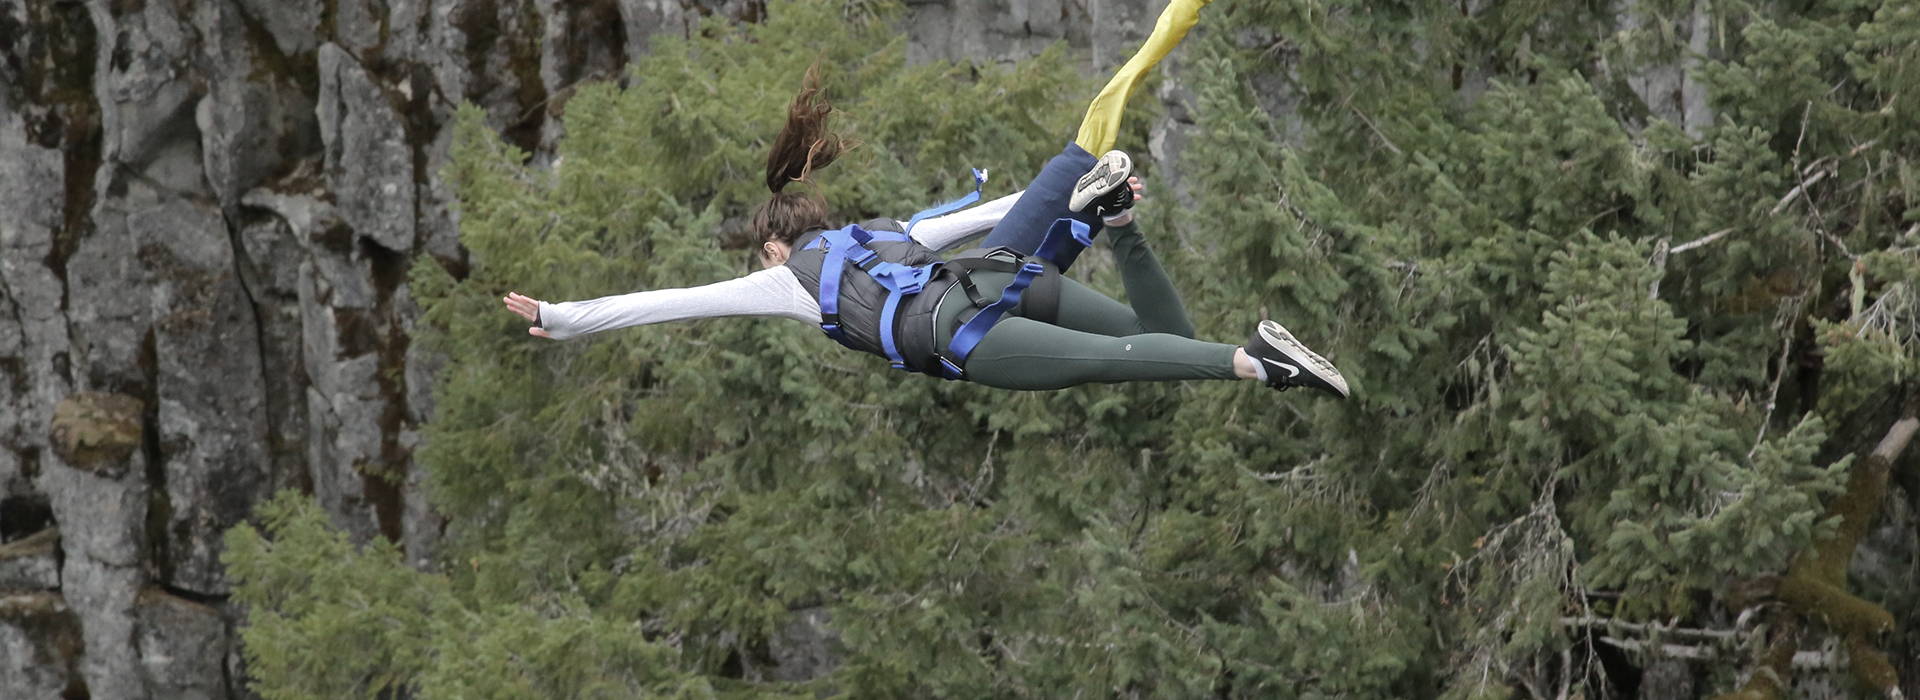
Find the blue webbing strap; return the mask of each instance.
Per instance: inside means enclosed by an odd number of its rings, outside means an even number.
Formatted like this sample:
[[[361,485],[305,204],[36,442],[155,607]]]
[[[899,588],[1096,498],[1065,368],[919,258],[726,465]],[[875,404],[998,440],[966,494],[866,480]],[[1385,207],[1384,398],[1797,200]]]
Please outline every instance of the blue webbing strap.
[[[839,324],[838,311],[839,292],[845,264],[851,262],[864,269],[870,267],[878,259],[876,253],[866,246],[871,240],[900,241],[908,240],[905,234],[893,232],[868,232],[856,225],[851,225],[842,229],[822,233],[804,249],[823,248],[826,253],[822,263],[818,299],[822,317],[821,328],[830,337],[846,345],[844,333]]]
[[[941,358],[943,369],[953,378],[958,378],[968,357],[994,325],[1018,304],[1024,292],[1046,268],[1035,261],[1023,264],[998,301],[983,309],[953,334],[949,347],[953,360]],[[1051,261],[1065,241],[1070,239],[1084,246],[1092,244],[1088,225],[1075,219],[1063,218],[1055,221],[1048,231],[1034,257]]]
[[[830,337],[844,345],[848,344],[837,314],[840,287],[846,263],[850,262],[859,267],[890,292],[882,311],[881,334],[883,348],[895,368],[909,369],[897,347],[893,332],[894,315],[905,296],[920,292],[931,277],[934,266],[916,267],[880,261],[877,253],[866,245],[874,241],[909,241],[905,233],[884,231],[868,232],[855,224],[841,229],[823,233],[804,249],[822,248],[825,252],[822,264],[818,300],[822,316],[821,329]]]
[[[1086,223],[1070,218],[1060,218],[1053,223],[1044,237],[1034,256],[1057,264],[1058,256],[1065,241],[1070,239],[1083,247],[1090,247],[1092,243],[1090,228]]]
[[[1010,284],[1005,288],[1000,299],[983,309],[954,333],[949,350],[959,365],[964,366],[967,358],[988,332],[1004,315],[1018,304],[1022,294],[1046,268],[1037,262],[1028,262],[1021,267]]]
[[[837,310],[842,272],[850,250],[863,247],[857,245],[846,228],[821,234],[808,248],[821,247],[826,251],[822,262],[818,301],[821,311],[821,329],[831,338],[845,344],[844,335],[839,325]]]
[[[907,233],[911,232],[916,224],[925,219],[944,215],[965,207],[978,201],[982,196],[981,189],[988,178],[988,171],[979,169],[973,169],[976,186],[974,191],[954,201],[915,214],[904,227]]]
[[[871,276],[890,292],[883,306],[880,327],[882,348],[894,369],[914,371],[905,361],[898,347],[894,331],[896,313],[906,296],[917,294],[923,290],[925,284],[931,277],[938,264],[917,267],[887,262],[881,262],[868,271]]]
[[[864,247],[874,241],[893,242],[903,242],[911,240],[905,232],[880,231],[868,231],[856,225],[849,225],[850,234],[855,241]]]

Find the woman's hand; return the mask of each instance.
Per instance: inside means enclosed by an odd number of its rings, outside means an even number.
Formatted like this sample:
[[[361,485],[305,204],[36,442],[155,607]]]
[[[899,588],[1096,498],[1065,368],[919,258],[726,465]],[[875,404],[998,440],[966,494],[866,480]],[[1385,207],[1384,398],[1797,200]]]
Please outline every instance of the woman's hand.
[[[551,338],[550,334],[544,329],[537,326],[540,322],[539,311],[539,301],[510,291],[503,301],[510,310],[526,319],[530,324],[537,324],[528,329],[529,334],[540,337]]]

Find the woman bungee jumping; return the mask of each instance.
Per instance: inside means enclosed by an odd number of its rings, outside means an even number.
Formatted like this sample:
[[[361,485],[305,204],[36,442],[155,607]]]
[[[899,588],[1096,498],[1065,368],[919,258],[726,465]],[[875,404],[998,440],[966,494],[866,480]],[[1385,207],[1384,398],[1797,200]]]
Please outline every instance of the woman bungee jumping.
[[[1208,0],[1175,0],[1164,12],[1147,42],[1095,98],[1074,142],[1046,165],[1027,190],[958,212],[979,194],[901,221],[882,218],[836,229],[822,198],[785,189],[834,162],[846,145],[826,127],[832,110],[820,94],[817,65],[809,70],[769,157],[765,180],[773,195],[749,219],[764,269],[740,278],[692,288],[645,291],[578,302],[548,303],[510,292],[502,301],[532,324],[532,335],[562,340],[604,330],[672,321],[733,316],[779,316],[812,323],[849,348],[887,357],[894,367],[1011,390],[1052,390],[1090,383],[1250,378],[1282,390],[1301,385],[1345,397],[1349,386],[1337,370],[1273,321],[1262,321],[1244,347],[1199,341],[1170,280],[1133,220],[1131,208],[1143,190],[1125,153],[1112,150],[1121,108],[1144,74],[1180,41]],[[1063,273],[1099,231],[1105,229],[1131,308],[1067,277]],[[944,262],[938,253],[991,229],[979,247]]]

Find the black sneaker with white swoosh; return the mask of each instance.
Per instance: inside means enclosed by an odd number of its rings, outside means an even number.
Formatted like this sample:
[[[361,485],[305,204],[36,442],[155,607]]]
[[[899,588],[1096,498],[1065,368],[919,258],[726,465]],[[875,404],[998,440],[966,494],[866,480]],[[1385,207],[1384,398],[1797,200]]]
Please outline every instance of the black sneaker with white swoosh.
[[[1301,386],[1321,390],[1344,398],[1350,396],[1346,380],[1332,364],[1300,343],[1281,325],[1270,320],[1261,322],[1256,332],[1243,350],[1262,368],[1268,386],[1280,390]]]

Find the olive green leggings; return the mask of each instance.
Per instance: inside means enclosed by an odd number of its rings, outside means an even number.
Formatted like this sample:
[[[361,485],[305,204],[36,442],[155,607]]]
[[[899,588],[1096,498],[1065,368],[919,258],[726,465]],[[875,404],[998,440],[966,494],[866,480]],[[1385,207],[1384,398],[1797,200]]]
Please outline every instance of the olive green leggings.
[[[1010,314],[993,326],[970,355],[965,368],[967,380],[997,388],[1015,390],[1054,390],[1083,384],[1200,379],[1237,379],[1233,369],[1234,346],[1193,340],[1194,329],[1167,275],[1134,224],[1106,228],[1131,308],[1069,278],[1064,279],[1054,325]],[[936,327],[939,347],[946,347],[963,316],[971,318],[969,301],[957,285],[942,303]],[[983,297],[996,300],[1013,277],[1011,273],[975,272],[972,278]]]

